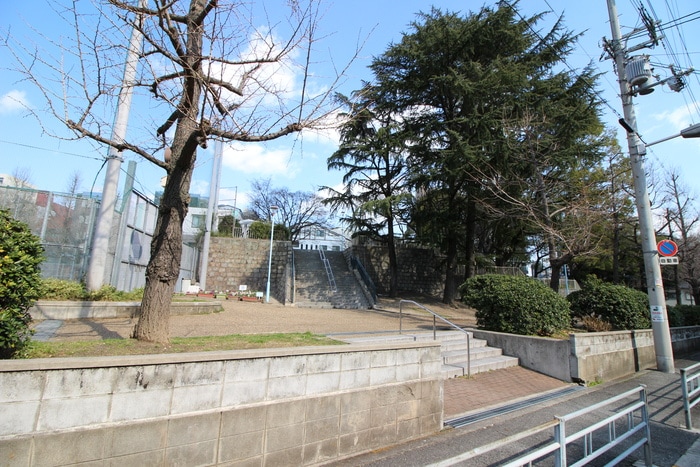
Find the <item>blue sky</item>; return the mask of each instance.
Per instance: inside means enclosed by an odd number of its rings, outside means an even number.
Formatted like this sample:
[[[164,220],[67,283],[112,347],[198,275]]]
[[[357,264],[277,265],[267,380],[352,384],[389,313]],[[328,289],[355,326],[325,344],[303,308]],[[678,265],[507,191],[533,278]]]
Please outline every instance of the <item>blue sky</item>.
[[[104,179],[102,161],[108,150],[88,141],[62,141],[46,136],[43,130],[66,132],[56,128],[56,122],[48,118],[39,123],[16,104],[18,99],[30,106],[42,105],[36,88],[25,82],[18,82],[18,75],[10,70],[12,62],[6,49],[0,47],[0,151],[0,174],[12,174],[19,169],[29,172],[32,185],[45,190],[66,191],[72,174],[78,172],[81,179],[81,191],[100,190]],[[350,59],[358,42],[364,42],[363,50],[348,71],[340,91],[348,93],[360,87],[362,80],[371,80],[371,75],[367,67],[373,57],[385,51],[391,42],[399,41],[418,11],[427,11],[433,5],[441,9],[466,13],[492,3],[463,0],[437,0],[433,3],[414,0],[337,0],[323,4],[320,35],[326,37],[318,46],[318,77],[324,76],[323,67],[340,66]],[[236,144],[225,149],[221,182],[220,202],[245,207],[251,179],[271,178],[273,186],[310,191],[321,185],[335,186],[340,183],[343,174],[326,171],[326,158],[337,148],[337,133],[326,132],[285,138],[266,144]],[[552,11],[539,26],[544,30],[562,13],[567,28],[584,34],[567,60],[569,66],[578,69],[592,62],[603,75],[599,83],[604,97],[610,105],[605,108],[604,122],[624,136],[617,123],[622,111],[611,60],[599,60],[602,54],[601,38],[611,36],[606,1],[573,2],[569,0],[522,0],[518,6],[524,15]],[[691,124],[699,123],[700,75],[696,72],[687,78],[687,89],[678,94],[663,85],[650,95],[635,99],[639,132],[647,143],[672,135]],[[4,35],[10,30],[13,36],[28,43],[37,39],[37,30],[54,39],[67,33],[43,0],[26,0],[22,2],[0,1],[0,33]],[[678,138],[650,148],[647,166],[659,171],[675,168],[680,171],[687,186],[696,191],[700,186],[700,140]],[[693,66],[700,70],[700,19],[666,31],[671,49],[660,47],[639,52],[651,54],[653,63],[672,64],[670,54],[675,53],[682,68]],[[696,0],[652,1],[653,14],[664,23],[690,14],[700,9]],[[124,159],[137,161],[137,189],[149,196],[158,190],[163,171],[134,155],[126,154]],[[192,193],[208,195],[214,144],[200,151],[192,183]],[[617,0],[623,34],[641,23],[631,0]],[[668,70],[657,67],[654,72],[668,77]],[[129,125],[130,135],[139,124],[133,121]],[[324,80],[320,77],[314,85],[322,87]],[[272,6],[285,0],[267,1]],[[620,141],[626,153],[626,142]]]

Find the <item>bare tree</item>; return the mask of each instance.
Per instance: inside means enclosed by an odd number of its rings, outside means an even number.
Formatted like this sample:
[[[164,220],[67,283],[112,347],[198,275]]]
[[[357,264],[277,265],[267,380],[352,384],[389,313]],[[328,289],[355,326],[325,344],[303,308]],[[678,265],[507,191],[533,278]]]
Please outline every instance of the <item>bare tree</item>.
[[[291,242],[297,241],[305,229],[315,226],[326,226],[328,215],[321,198],[316,193],[299,191],[293,192],[285,188],[273,188],[269,179],[252,181],[252,195],[249,208],[255,213],[255,217],[262,219],[270,219],[270,206],[277,206],[279,211],[276,215],[277,221],[283,224],[289,230]]]
[[[31,170],[26,167],[16,167],[13,171],[12,176],[11,185],[18,188],[27,188],[31,187]]]
[[[58,18],[66,20],[74,38],[42,38],[49,50],[42,50],[26,41],[6,39],[26,80],[34,84],[44,97],[47,111],[71,130],[74,138],[87,138],[122,152],[130,152],[163,169],[167,176],[151,248],[141,314],[133,336],[144,341],[165,342],[169,340],[169,308],[180,265],[182,244],[182,224],[188,210],[190,184],[199,147],[206,148],[209,140],[262,142],[323,125],[333,106],[330,97],[343,74],[340,69],[317,95],[310,92],[312,53],[315,47],[319,0],[280,2],[273,11],[283,19],[274,19],[260,3],[211,0],[159,0],[135,3],[122,0],[96,0],[96,8],[86,11],[85,2],[71,2],[65,7],[60,3],[53,4]],[[132,27],[142,33],[144,45],[139,57],[139,76],[134,84],[134,109],[140,109],[137,131],[122,140],[111,138],[112,115],[121,87],[122,65]],[[255,9],[264,13],[262,19],[255,16]],[[166,161],[156,156],[166,150]]]
[[[698,266],[700,255],[700,245],[697,240],[697,227],[700,220],[700,213],[694,197],[689,188],[683,184],[679,170],[674,168],[666,172],[666,178],[661,189],[664,195],[665,213],[666,222],[661,231],[662,236],[666,230],[670,238],[678,242],[679,250],[679,266],[675,266],[673,270],[675,282],[677,303],[681,305],[682,297],[680,283],[684,280],[690,287],[696,303],[700,297],[700,278],[698,274],[700,270]]]

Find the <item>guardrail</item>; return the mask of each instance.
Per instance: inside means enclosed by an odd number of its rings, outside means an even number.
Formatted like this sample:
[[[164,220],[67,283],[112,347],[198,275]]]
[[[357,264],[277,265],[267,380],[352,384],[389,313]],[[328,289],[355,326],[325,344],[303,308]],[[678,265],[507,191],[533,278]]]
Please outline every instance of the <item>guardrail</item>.
[[[471,342],[470,344],[471,337],[470,333],[462,328],[424,306],[412,300],[401,300],[399,304],[400,319],[399,322],[399,334],[402,334],[403,304],[408,303],[412,304],[430,313],[433,317],[433,339],[437,341],[436,328],[436,320],[439,319],[453,328],[464,333],[467,337],[467,376],[471,377]]]
[[[562,417],[557,417],[549,422],[494,442],[473,449],[458,456],[432,464],[430,467],[444,467],[454,465],[522,440],[526,438],[548,430],[553,429],[553,440],[542,445],[506,463],[498,465],[509,467],[529,465],[548,456],[553,456],[555,467],[574,467],[586,465],[615,447],[641,433],[641,437],[612,460],[607,461],[606,465],[616,465],[639,448],[644,446],[644,461],[646,466],[652,467],[650,433],[646,387],[643,385],[600,403],[582,409]],[[570,435],[566,435],[566,423],[634,396],[636,400],[625,405],[610,415]],[[567,447],[582,440],[583,456],[569,465],[567,457]],[[607,430],[607,440],[602,443],[600,437],[604,438]],[[601,444],[596,449],[594,441]],[[599,436],[594,440],[596,432]],[[638,419],[635,424],[635,414]]]
[[[682,391],[686,424],[686,428],[690,430],[693,429],[692,422],[691,409],[700,402],[700,363],[698,363],[680,370],[681,378],[681,387]]]

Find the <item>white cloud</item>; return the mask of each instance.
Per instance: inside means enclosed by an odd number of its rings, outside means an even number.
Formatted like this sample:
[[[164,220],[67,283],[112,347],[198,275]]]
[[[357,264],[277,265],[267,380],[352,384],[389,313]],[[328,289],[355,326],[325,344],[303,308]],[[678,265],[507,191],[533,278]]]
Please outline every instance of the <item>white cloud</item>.
[[[197,180],[193,179],[190,186],[190,193],[195,194],[202,196],[208,196],[210,189],[210,185],[208,180],[201,180],[197,179]]]
[[[670,126],[669,130],[674,131],[679,131],[686,128],[691,124],[689,111],[687,106],[682,106],[674,109],[654,114],[653,118],[657,121],[663,124],[668,128]]]
[[[29,103],[26,97],[26,93],[23,91],[14,90],[7,93],[0,97],[0,114],[8,114],[29,107]]]
[[[252,175],[256,178],[263,178],[274,175],[283,175],[288,178],[293,178],[298,174],[299,170],[298,165],[291,160],[291,149],[271,149],[261,144],[247,143],[235,143],[224,146],[223,155],[223,165],[230,169]]]

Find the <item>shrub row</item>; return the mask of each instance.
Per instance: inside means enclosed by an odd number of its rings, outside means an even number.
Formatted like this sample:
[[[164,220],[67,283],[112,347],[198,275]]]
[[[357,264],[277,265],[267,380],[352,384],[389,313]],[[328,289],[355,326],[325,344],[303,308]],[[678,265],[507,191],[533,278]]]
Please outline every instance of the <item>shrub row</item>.
[[[99,289],[95,291],[87,291],[83,284],[73,281],[49,278],[43,280],[40,287],[40,298],[46,300],[57,300],[104,301],[140,301],[143,297],[143,288],[139,288],[129,292],[119,291],[115,287],[108,285],[104,285]]]
[[[605,283],[596,278],[592,278],[584,282],[580,291],[573,292],[565,299],[541,282],[525,276],[481,275],[468,279],[460,288],[463,303],[476,309],[477,326],[488,330],[518,334],[550,336],[571,328],[575,321],[592,331],[636,329],[645,329],[650,327],[649,310],[647,294],[624,286]]]

